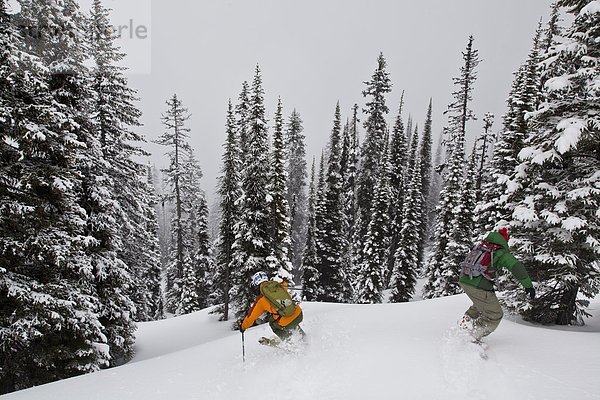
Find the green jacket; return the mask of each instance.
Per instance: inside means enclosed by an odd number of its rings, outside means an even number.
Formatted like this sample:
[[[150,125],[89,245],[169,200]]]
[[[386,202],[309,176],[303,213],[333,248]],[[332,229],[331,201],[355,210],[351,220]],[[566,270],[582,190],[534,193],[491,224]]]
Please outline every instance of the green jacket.
[[[495,271],[498,271],[504,268],[511,272],[515,279],[519,281],[524,288],[529,288],[533,287],[531,279],[528,274],[522,263],[511,254],[507,243],[503,236],[497,232],[490,232],[484,241],[501,246],[502,248],[494,250],[493,263]],[[462,274],[459,280],[461,283],[473,286],[485,290],[494,290],[494,283],[481,275],[470,279],[468,275]]]

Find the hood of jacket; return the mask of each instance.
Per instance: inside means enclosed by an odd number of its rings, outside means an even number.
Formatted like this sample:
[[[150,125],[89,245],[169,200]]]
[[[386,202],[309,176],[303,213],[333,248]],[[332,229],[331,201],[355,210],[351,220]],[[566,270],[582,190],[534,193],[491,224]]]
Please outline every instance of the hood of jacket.
[[[501,246],[504,250],[509,250],[508,244],[507,242],[501,234],[497,232],[490,232],[487,236],[485,240],[486,242],[494,244]]]

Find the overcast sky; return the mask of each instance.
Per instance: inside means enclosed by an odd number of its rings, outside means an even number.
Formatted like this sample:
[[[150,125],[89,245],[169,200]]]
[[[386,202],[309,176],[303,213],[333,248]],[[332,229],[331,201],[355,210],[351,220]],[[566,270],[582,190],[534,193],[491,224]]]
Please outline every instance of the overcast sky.
[[[437,135],[446,123],[443,112],[452,100],[453,78],[458,76],[469,34],[473,36],[481,58],[472,106],[479,120],[469,125],[471,136],[481,131],[483,114],[490,111],[496,115],[494,129],[499,129],[513,73],[526,58],[540,17],[547,22],[552,0],[439,0],[419,1],[395,0],[162,0],[105,0],[105,5],[113,9],[113,24],[124,27],[123,46],[132,56],[128,61],[131,67],[130,83],[139,93],[144,134],[151,141],[164,131],[159,119],[166,109],[165,101],[176,92],[192,115],[189,124],[192,145],[204,171],[203,186],[210,198],[214,199],[215,186],[221,165],[222,145],[225,139],[224,129],[228,98],[236,102],[243,80],[251,82],[256,64],[262,69],[267,111],[271,128],[278,95],[282,98],[286,119],[295,107],[304,121],[309,157],[319,154],[331,131],[336,102],[340,101],[344,119],[349,117],[354,103],[364,106],[363,89],[376,67],[378,54],[384,52],[394,89],[387,99],[391,112],[388,120],[395,118],[401,94],[405,90],[404,122],[410,114],[422,128],[430,97],[434,108],[433,130]],[[153,164],[165,167],[164,148],[149,143]],[[85,10],[92,0],[79,0]],[[132,29],[140,35],[130,35]]]

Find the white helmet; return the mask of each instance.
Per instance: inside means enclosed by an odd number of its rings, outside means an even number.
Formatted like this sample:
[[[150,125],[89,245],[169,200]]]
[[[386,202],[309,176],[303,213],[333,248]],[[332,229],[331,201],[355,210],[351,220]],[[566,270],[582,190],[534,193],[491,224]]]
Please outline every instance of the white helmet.
[[[268,277],[266,273],[262,271],[259,271],[252,276],[252,282],[253,286],[258,286],[262,283],[268,281]]]

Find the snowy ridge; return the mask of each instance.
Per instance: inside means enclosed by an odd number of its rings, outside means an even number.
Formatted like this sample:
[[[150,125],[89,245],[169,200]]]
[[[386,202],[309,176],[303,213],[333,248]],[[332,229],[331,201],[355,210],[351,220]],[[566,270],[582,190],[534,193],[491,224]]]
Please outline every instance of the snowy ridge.
[[[355,305],[305,303],[304,329],[311,337],[305,353],[295,355],[257,344],[259,336],[272,336],[269,327],[264,325],[246,331],[246,363],[242,362],[241,336],[205,310],[194,314],[140,325],[136,347],[137,357],[128,365],[2,396],[5,400],[100,399],[106,400],[193,399],[203,400],[256,399],[398,399],[562,399],[600,399],[600,382],[597,378],[600,367],[600,299],[592,303],[591,312],[597,315],[583,328],[568,327],[562,330],[534,326],[507,316],[496,332],[488,338],[487,361],[481,358],[476,347],[467,345],[454,336],[456,321],[470,303],[464,294],[435,300],[397,304]]]

